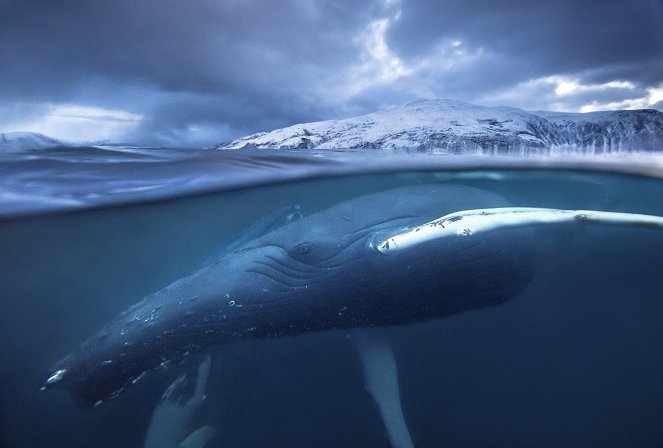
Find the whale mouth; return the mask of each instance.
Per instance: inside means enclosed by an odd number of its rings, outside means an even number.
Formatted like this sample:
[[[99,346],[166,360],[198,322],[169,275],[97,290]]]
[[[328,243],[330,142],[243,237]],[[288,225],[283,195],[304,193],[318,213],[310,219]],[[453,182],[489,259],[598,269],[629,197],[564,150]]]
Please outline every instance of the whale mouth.
[[[145,372],[123,379],[112,377],[103,382],[98,382],[90,378],[84,378],[76,377],[75,373],[65,369],[59,369],[51,372],[47,378],[43,381],[40,390],[42,391],[55,389],[67,391],[77,406],[82,409],[88,409],[95,408],[106,402],[114,399],[121,395],[128,386],[135,383],[142,377]]]
[[[507,207],[466,210],[452,213],[418,226],[408,228],[398,233],[386,236],[377,237],[371,245],[374,249],[385,255],[399,253],[428,242],[445,238],[465,237],[507,228],[511,228],[569,223],[584,224],[597,224],[628,227],[638,227],[663,230],[663,217],[651,215],[630,213],[587,210],[571,210],[525,207]]]

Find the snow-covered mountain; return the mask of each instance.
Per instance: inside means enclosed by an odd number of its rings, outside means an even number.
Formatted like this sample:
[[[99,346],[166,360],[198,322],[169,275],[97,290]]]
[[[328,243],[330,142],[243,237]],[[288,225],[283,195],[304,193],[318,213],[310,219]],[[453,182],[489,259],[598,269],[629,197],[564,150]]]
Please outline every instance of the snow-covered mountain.
[[[39,133],[23,132],[12,132],[10,133],[0,133],[0,152],[15,152],[28,150],[41,149],[52,147],[61,146],[63,143]]]
[[[485,107],[452,100],[420,100],[408,104],[353,118],[306,123],[244,137],[219,146],[218,149],[238,149],[246,147],[302,149],[327,149],[356,148],[365,149],[400,148],[449,152],[506,152],[527,150],[546,151],[571,148],[575,150],[595,152],[622,152],[663,150],[663,112],[655,110],[639,110],[581,113],[532,112],[510,107]]]
[[[61,147],[76,148],[94,147],[104,149],[126,150],[139,149],[146,149],[145,145],[138,145],[112,140],[83,141],[76,142],[64,141],[58,140],[40,133],[30,132],[10,132],[8,133],[0,133],[0,153],[22,152],[27,151]]]

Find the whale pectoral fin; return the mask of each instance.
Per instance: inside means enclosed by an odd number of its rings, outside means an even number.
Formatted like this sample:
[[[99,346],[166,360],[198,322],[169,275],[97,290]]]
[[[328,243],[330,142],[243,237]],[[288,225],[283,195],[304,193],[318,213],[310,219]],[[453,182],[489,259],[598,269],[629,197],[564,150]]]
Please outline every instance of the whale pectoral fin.
[[[190,400],[184,406],[198,408],[206,398],[205,394],[211,363],[211,355],[208,353],[203,361],[199,365],[197,371],[197,376],[195,390]]]
[[[278,208],[265,215],[247,227],[241,235],[233,241],[225,248],[224,253],[230,253],[242,247],[247,243],[265,235],[284,226],[303,218],[303,214],[299,205],[291,205]]]
[[[176,447],[178,443],[186,433],[186,429],[195,414],[205,399],[205,392],[211,364],[211,357],[209,353],[202,362],[198,365],[195,388],[191,397],[187,401],[182,400],[186,389],[186,374],[179,375],[170,385],[163,394],[153,413],[147,432],[144,447],[149,448],[161,448]]]
[[[392,349],[384,330],[379,328],[352,329],[350,335],[358,354],[362,367],[366,389],[377,405],[383,422],[385,426],[390,443],[393,448],[413,448],[413,443],[404,417],[400,399],[397,367]]]
[[[212,437],[216,435],[217,431],[214,427],[208,426],[202,426],[194,431],[185,438],[180,444],[177,448],[204,448]]]
[[[240,249],[248,243],[271,232],[303,218],[302,209],[300,205],[289,205],[274,210],[251,224],[238,236],[228,244],[211,256],[206,259],[203,265],[206,266],[239,249]]]
[[[399,232],[383,235],[374,243],[374,247],[383,254],[395,253],[412,248],[420,244],[442,238],[465,237],[501,229],[519,227],[568,223],[589,224],[595,224],[663,230],[663,217],[641,214],[587,210],[572,210],[518,207],[506,207],[458,211],[418,226],[405,229]]]

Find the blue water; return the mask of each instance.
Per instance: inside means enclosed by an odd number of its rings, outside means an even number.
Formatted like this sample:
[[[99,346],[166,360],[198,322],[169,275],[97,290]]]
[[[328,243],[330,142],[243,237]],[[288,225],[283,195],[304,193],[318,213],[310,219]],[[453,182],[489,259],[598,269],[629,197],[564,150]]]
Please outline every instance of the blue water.
[[[142,447],[150,417],[163,392],[178,374],[197,365],[197,357],[182,365],[153,371],[118,398],[93,410],[79,409],[65,392],[38,390],[50,366],[139,299],[202,267],[255,221],[276,208],[298,204],[305,215],[353,197],[405,185],[440,182],[467,185],[493,191],[521,206],[608,210],[663,215],[663,183],[660,160],[460,158],[410,154],[223,153],[207,151],[63,148],[48,152],[5,156],[0,162],[0,354],[0,442],[8,447]],[[472,446],[661,446],[663,435],[663,233],[645,229],[595,227],[565,232],[523,293],[503,305],[455,315],[447,319],[387,329],[398,364],[403,411],[417,447]],[[365,391],[357,356],[345,332],[339,331],[274,340],[248,342],[215,349],[206,400],[191,425],[211,424],[219,431],[208,446],[221,447],[385,447],[389,446],[376,406]]]

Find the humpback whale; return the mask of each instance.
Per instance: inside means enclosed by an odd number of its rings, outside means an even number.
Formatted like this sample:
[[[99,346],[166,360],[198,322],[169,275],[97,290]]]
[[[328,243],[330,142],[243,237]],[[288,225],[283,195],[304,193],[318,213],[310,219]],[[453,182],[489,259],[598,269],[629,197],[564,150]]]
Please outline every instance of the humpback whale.
[[[42,387],[67,389],[78,403],[89,408],[117,396],[145,372],[211,346],[257,338],[274,338],[316,331],[400,325],[440,318],[464,311],[499,304],[517,295],[529,283],[540,255],[536,227],[571,223],[610,224],[663,229],[663,217],[611,212],[512,207],[506,200],[490,192],[463,186],[441,184],[410,186],[359,197],[299,219],[289,221],[279,228],[245,242],[207,266],[149,296],[116,317],[74,351],[53,366],[45,379]],[[393,364],[390,354],[373,350],[382,363]],[[370,368],[364,371],[368,383],[377,375]],[[372,394],[384,387],[378,382],[368,386]],[[370,356],[359,354],[368,366]],[[403,427],[398,415],[390,417]],[[380,406],[384,418],[389,413]]]

